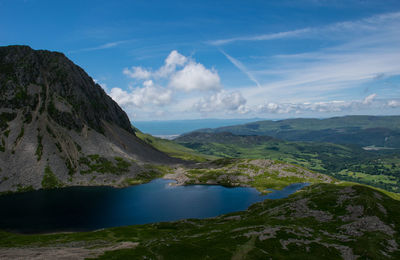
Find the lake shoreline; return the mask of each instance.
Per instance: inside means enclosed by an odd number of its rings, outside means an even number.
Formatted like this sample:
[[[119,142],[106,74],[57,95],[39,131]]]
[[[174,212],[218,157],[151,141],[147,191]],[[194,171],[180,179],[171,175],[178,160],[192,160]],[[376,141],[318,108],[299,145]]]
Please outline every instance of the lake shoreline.
[[[266,195],[259,192],[255,188],[245,187],[227,187],[212,184],[200,185],[171,186],[172,181],[160,178],[143,185],[124,189],[109,187],[69,187],[62,190],[45,190],[22,194],[17,194],[9,198],[2,198],[0,204],[5,211],[0,220],[1,226],[0,230],[17,234],[64,234],[82,232],[92,232],[115,227],[131,226],[172,222],[188,219],[207,219],[230,213],[246,210],[255,203],[270,199],[286,198],[309,184],[303,183],[293,184],[280,191],[273,191]],[[4,203],[4,199],[9,199],[14,202],[11,206]],[[88,196],[96,200],[88,200]],[[70,211],[78,211],[71,215]],[[73,205],[67,204],[73,200]],[[80,199],[77,203],[75,197]],[[41,209],[38,214],[37,208]],[[56,218],[61,218],[59,222]],[[25,207],[21,205],[30,205]]]

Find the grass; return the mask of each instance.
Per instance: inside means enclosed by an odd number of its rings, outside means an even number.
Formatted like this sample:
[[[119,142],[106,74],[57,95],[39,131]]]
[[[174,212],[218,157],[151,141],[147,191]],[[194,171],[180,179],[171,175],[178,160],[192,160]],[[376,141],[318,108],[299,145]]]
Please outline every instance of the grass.
[[[115,245],[122,242],[138,242],[136,247],[106,252],[96,259],[268,259],[339,259],[343,257],[340,247],[349,249],[354,254],[366,259],[386,259],[388,254],[393,260],[400,257],[400,251],[390,252],[388,245],[389,241],[400,243],[399,233],[388,233],[373,226],[359,226],[356,233],[346,233],[342,226],[354,222],[342,220],[342,216],[350,216],[349,205],[361,205],[364,210],[361,216],[376,218],[389,229],[394,230],[400,226],[400,220],[397,216],[400,211],[400,202],[392,199],[384,194],[366,187],[358,185],[351,186],[354,193],[341,203],[338,202],[343,193],[344,186],[328,184],[318,184],[307,187],[285,199],[269,200],[254,204],[246,211],[236,212],[208,219],[193,219],[142,225],[110,228],[89,232],[45,234],[24,235],[0,231],[0,247],[58,247],[79,245],[83,247],[101,247]],[[321,222],[317,218],[306,213],[313,211],[332,216],[329,220]],[[299,214],[297,209],[291,205],[307,200],[305,207],[309,209],[305,214]],[[381,211],[380,207],[386,208],[386,214]],[[382,197],[377,197],[374,193],[379,193]],[[343,241],[341,237],[348,239]]]
[[[8,122],[14,120],[17,114],[15,113],[9,113],[4,112],[0,113],[0,130],[4,130],[8,128]]]
[[[1,152],[5,152],[5,141],[3,137],[1,140],[0,146],[0,150]]]
[[[37,157],[37,161],[40,161],[43,153],[43,146],[42,142],[43,136],[42,137],[39,133],[37,136],[37,148],[35,154]]]
[[[93,154],[86,157],[82,157],[79,159],[79,163],[84,166],[86,166],[87,170],[81,170],[81,174],[102,173],[110,173],[119,175],[128,172],[131,165],[131,163],[126,161],[120,157],[115,157],[113,161],[101,156],[97,154]]]
[[[326,174],[341,180],[357,182],[367,184],[394,192],[400,192],[400,156],[394,151],[366,151],[356,146],[350,146],[328,143],[302,142],[290,142],[273,139],[266,141],[257,141],[252,144],[243,140],[246,139],[252,140],[254,137],[227,135],[232,140],[221,138],[226,143],[218,143],[207,133],[203,137],[198,134],[193,137],[189,136],[177,139],[182,145],[208,155],[217,156],[228,158],[256,158],[276,160],[292,164],[298,165],[310,170]]]
[[[49,165],[47,165],[44,170],[44,175],[41,184],[42,184],[42,188],[47,189],[51,189],[58,188],[63,186],[56,176],[52,171]]]
[[[135,133],[140,139],[151,145],[157,149],[173,157],[174,157],[186,160],[198,161],[201,162],[214,159],[218,157],[209,155],[202,154],[192,149],[188,148],[173,141],[159,138],[143,133],[137,130]]]
[[[22,125],[19,133],[14,143],[17,144],[18,141],[23,137],[24,133],[24,125]]]
[[[307,170],[298,166],[290,165],[283,162],[270,161],[264,166],[255,165],[256,162],[252,163],[253,159],[220,159],[212,162],[212,168],[199,166],[201,168],[187,169],[185,174],[189,179],[188,184],[207,184],[212,183],[227,186],[250,186],[255,188],[262,193],[268,192],[267,189],[282,189],[287,186],[294,183],[314,183],[329,182],[329,177],[328,180],[325,175],[324,175]],[[333,177],[330,182],[335,182],[334,181]]]

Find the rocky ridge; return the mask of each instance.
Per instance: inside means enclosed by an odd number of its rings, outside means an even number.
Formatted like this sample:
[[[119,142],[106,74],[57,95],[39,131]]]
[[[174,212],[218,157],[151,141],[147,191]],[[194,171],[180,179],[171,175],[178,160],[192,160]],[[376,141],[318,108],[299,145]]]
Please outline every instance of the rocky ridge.
[[[0,192],[47,188],[75,185],[126,185],[126,180],[136,179],[140,181],[151,178],[155,171],[149,171],[149,164],[166,164],[179,162],[154,148],[136,137],[135,132],[126,114],[83,69],[76,65],[61,53],[41,50],[34,50],[27,46],[0,46]]]

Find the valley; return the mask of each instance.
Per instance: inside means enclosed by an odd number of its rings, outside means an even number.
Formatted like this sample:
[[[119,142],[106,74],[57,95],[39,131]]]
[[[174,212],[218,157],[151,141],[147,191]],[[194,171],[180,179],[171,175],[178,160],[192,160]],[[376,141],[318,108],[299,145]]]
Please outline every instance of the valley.
[[[31,49],[27,46],[0,46],[0,198],[10,207],[8,213],[0,213],[0,258],[40,259],[61,257],[111,259],[147,258],[154,259],[251,259],[263,258],[284,259],[358,259],[394,259],[400,257],[399,214],[400,159],[398,154],[399,117],[354,116],[325,119],[300,119],[256,122],[213,129],[202,129],[184,134],[173,140],[160,139],[144,132],[132,125],[126,113],[88,74],[61,53]],[[82,226],[61,225],[75,222],[73,217],[79,217],[78,207],[89,216]],[[197,203],[205,210],[214,203],[214,211],[209,214],[176,214],[180,212],[193,213]],[[40,225],[22,214],[30,206]],[[47,218],[54,211],[66,217],[65,221]],[[148,205],[152,214],[142,216],[141,221],[131,221],[144,212]],[[22,234],[18,226],[34,227],[30,234]],[[192,202],[189,195],[202,189],[206,190]],[[13,228],[5,219],[15,220]],[[386,149],[365,149],[365,147],[382,147]],[[174,200],[167,200],[168,196],[180,196]],[[180,200],[184,201],[180,207],[174,205]],[[238,194],[227,198],[222,194]],[[220,205],[231,204],[227,209]],[[38,204],[30,203],[36,198]],[[134,202],[142,203],[138,208]]]
[[[298,165],[308,169],[329,175],[340,180],[362,183],[385,189],[392,192],[399,192],[400,182],[400,159],[398,146],[381,149],[368,149],[358,144],[357,136],[360,134],[357,132],[345,137],[331,137],[330,134],[324,135],[320,133],[316,141],[303,141],[301,137],[297,138],[280,139],[276,136],[284,136],[286,131],[276,133],[274,137],[264,135],[240,135],[241,130],[235,130],[247,127],[247,125],[227,127],[213,130],[201,130],[182,135],[174,140],[180,144],[197,152],[213,156],[229,158],[266,158]],[[372,128],[376,128],[382,125],[389,124],[396,121],[396,117],[370,119],[372,122],[368,123],[368,117],[357,117],[360,122]],[[302,130],[302,136],[315,137],[314,130]],[[380,140],[391,139],[386,134],[379,134],[374,137]],[[353,128],[361,124],[354,120],[350,120],[355,122],[354,126],[349,121],[348,128]],[[329,123],[321,123],[315,128],[331,127]],[[331,132],[339,131],[335,128],[331,130],[328,128],[320,131]],[[377,146],[379,142],[372,139],[368,143]],[[340,123],[332,127],[344,127]],[[396,129],[398,125],[392,124],[391,128]],[[330,142],[320,142],[320,138]],[[297,119],[297,125],[302,120]],[[346,122],[345,118],[340,118],[335,121],[342,119]],[[304,125],[309,121],[305,120]],[[369,127],[364,131],[369,131]]]

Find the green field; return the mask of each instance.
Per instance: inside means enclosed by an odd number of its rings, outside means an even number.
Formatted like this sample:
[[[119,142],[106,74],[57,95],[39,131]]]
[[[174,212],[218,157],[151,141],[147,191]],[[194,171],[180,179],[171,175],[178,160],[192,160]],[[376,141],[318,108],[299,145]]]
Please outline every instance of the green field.
[[[185,160],[201,161],[205,161],[210,160],[218,158],[217,157],[210,155],[200,153],[192,149],[188,148],[173,141],[155,137],[151,135],[143,133],[138,130],[134,134],[142,140],[151,145],[157,149],[171,156]]]
[[[371,146],[400,148],[400,116],[346,116],[344,117],[336,117],[324,119],[306,118],[289,119],[274,121],[268,120],[239,125],[230,126],[213,129],[203,129],[202,132],[216,133],[229,132],[238,135],[249,135],[270,136],[284,140],[291,141],[304,141],[325,142],[341,144],[356,144],[362,146]]]
[[[314,171],[327,174],[341,180],[352,181],[379,187],[394,192],[400,192],[400,154],[397,149],[389,150],[367,151],[356,145],[344,145],[328,143],[306,142],[292,142],[284,141],[267,137],[245,136],[239,136],[228,133],[191,133],[178,138],[176,141],[189,148],[208,155],[232,158],[259,158],[276,160],[298,165]]]

